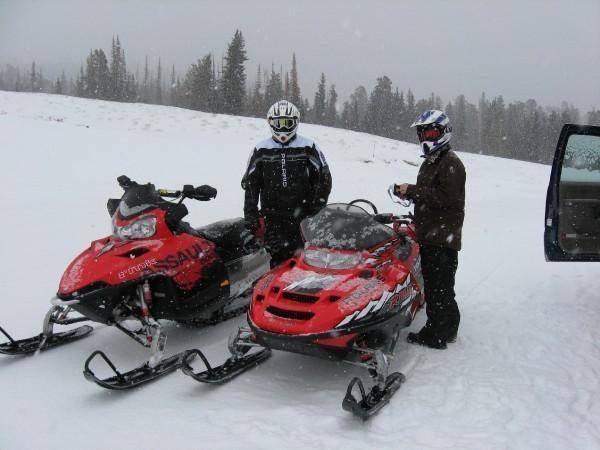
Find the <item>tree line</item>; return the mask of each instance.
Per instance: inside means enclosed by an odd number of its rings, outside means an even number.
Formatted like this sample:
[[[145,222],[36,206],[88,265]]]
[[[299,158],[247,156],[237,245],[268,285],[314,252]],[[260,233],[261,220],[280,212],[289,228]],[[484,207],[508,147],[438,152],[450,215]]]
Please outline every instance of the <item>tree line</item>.
[[[484,92],[476,104],[471,104],[463,94],[446,103],[433,92],[428,98],[416,99],[411,89],[401,90],[386,76],[379,77],[370,93],[364,86],[357,87],[345,102],[341,103],[334,84],[328,84],[326,75],[322,73],[313,97],[309,98],[303,95],[300,88],[298,66],[295,54],[291,55],[291,68],[259,66],[252,84],[247,79],[246,64],[248,60],[243,33],[237,29],[220,61],[216,61],[213,53],[206,54],[193,63],[181,78],[172,65],[166,72],[159,58],[155,67],[150,67],[147,56],[142,69],[137,65],[134,72],[127,64],[124,50],[118,36],[113,39],[109,55],[102,49],[92,49],[76,77],[67,79],[64,72],[54,80],[47,80],[33,61],[30,70],[24,71],[8,65],[0,71],[0,90],[52,93],[123,102],[137,102],[177,106],[207,112],[264,117],[269,106],[282,98],[288,99],[299,108],[304,122],[348,129],[416,143],[416,136],[410,125],[418,114],[427,109],[443,109],[449,115],[453,126],[453,145],[457,150],[543,163],[550,163],[559,132],[564,123],[586,123],[600,125],[600,110],[593,109],[582,115],[578,109],[566,103],[557,108],[544,107],[532,99],[506,103],[501,95],[489,99]]]

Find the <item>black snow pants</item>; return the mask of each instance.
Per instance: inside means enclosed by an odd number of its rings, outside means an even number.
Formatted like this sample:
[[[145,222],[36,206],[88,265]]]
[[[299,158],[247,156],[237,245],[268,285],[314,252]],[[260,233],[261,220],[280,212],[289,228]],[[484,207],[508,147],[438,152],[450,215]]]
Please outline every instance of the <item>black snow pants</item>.
[[[275,267],[287,259],[293,256],[294,252],[303,245],[300,228],[301,219],[293,217],[281,216],[270,216],[265,217],[266,226],[265,237],[265,245],[271,256],[271,267]]]
[[[458,265],[458,251],[448,248],[421,244],[420,249],[426,306],[427,322],[421,333],[425,333],[430,337],[446,341],[455,337],[458,330],[460,319],[460,313],[455,297],[455,276]]]

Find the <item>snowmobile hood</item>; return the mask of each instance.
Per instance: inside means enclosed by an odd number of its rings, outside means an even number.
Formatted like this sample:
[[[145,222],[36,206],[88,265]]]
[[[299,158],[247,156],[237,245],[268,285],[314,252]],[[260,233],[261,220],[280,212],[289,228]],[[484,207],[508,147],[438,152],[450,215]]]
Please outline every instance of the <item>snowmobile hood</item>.
[[[214,250],[214,244],[209,241],[185,234],[181,234],[175,238],[167,239],[160,238],[129,241],[120,241],[112,236],[92,242],[90,247],[73,260],[64,273],[59,283],[58,296],[66,296],[87,291],[96,286],[115,285],[122,284],[153,275],[163,274],[171,277],[198,269],[201,259],[203,264],[211,263],[207,259],[217,259]]]
[[[352,316],[357,317],[360,311],[365,311],[364,315],[358,319],[373,317],[369,313],[385,312],[389,309],[383,307],[391,298],[399,285],[410,285],[411,275],[402,266],[387,264],[378,269],[362,265],[350,269],[336,270],[315,268],[305,263],[301,254],[285,264],[271,271],[259,281],[254,290],[249,317],[254,325],[266,331],[292,335],[319,334],[333,331],[351,322],[345,318]],[[371,302],[378,302],[383,299],[376,310],[374,306],[368,307]]]

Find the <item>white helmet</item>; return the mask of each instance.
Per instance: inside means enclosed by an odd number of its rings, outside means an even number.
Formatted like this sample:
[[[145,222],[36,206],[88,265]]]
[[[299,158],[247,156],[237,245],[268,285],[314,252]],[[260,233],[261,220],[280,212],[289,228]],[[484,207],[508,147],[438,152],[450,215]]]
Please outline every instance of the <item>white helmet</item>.
[[[443,111],[437,110],[427,110],[418,117],[410,127],[417,127],[417,135],[424,155],[428,156],[444,146],[449,142],[452,136],[452,128],[448,117]]]
[[[267,119],[272,131],[273,138],[277,141],[283,144],[287,143],[295,136],[299,122],[300,114],[295,105],[285,100],[280,100],[271,106],[267,115]]]

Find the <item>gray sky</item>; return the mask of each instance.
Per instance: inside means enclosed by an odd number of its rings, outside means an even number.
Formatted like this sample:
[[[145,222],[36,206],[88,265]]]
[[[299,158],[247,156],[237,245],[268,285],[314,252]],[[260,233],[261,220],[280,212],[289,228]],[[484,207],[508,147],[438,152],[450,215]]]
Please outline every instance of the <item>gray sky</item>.
[[[0,63],[29,65],[34,58],[50,76],[64,66],[67,72],[77,70],[91,48],[109,49],[112,34],[120,35],[130,69],[142,64],[146,53],[154,63],[160,55],[166,67],[174,64],[181,76],[192,62],[211,50],[220,57],[236,28],[241,29],[247,41],[249,78],[253,80],[257,64],[289,65],[292,51],[296,51],[303,94],[312,101],[320,73],[325,72],[329,83],[335,83],[342,100],[360,83],[370,90],[377,76],[388,75],[400,89],[412,88],[418,98],[435,91],[446,101],[463,92],[471,102],[476,102],[482,90],[490,97],[501,93],[507,101],[534,98],[544,105],[559,105],[563,99],[584,109],[600,106],[600,0],[299,0],[295,1],[233,0],[113,0],[91,1],[59,0],[0,0]]]

